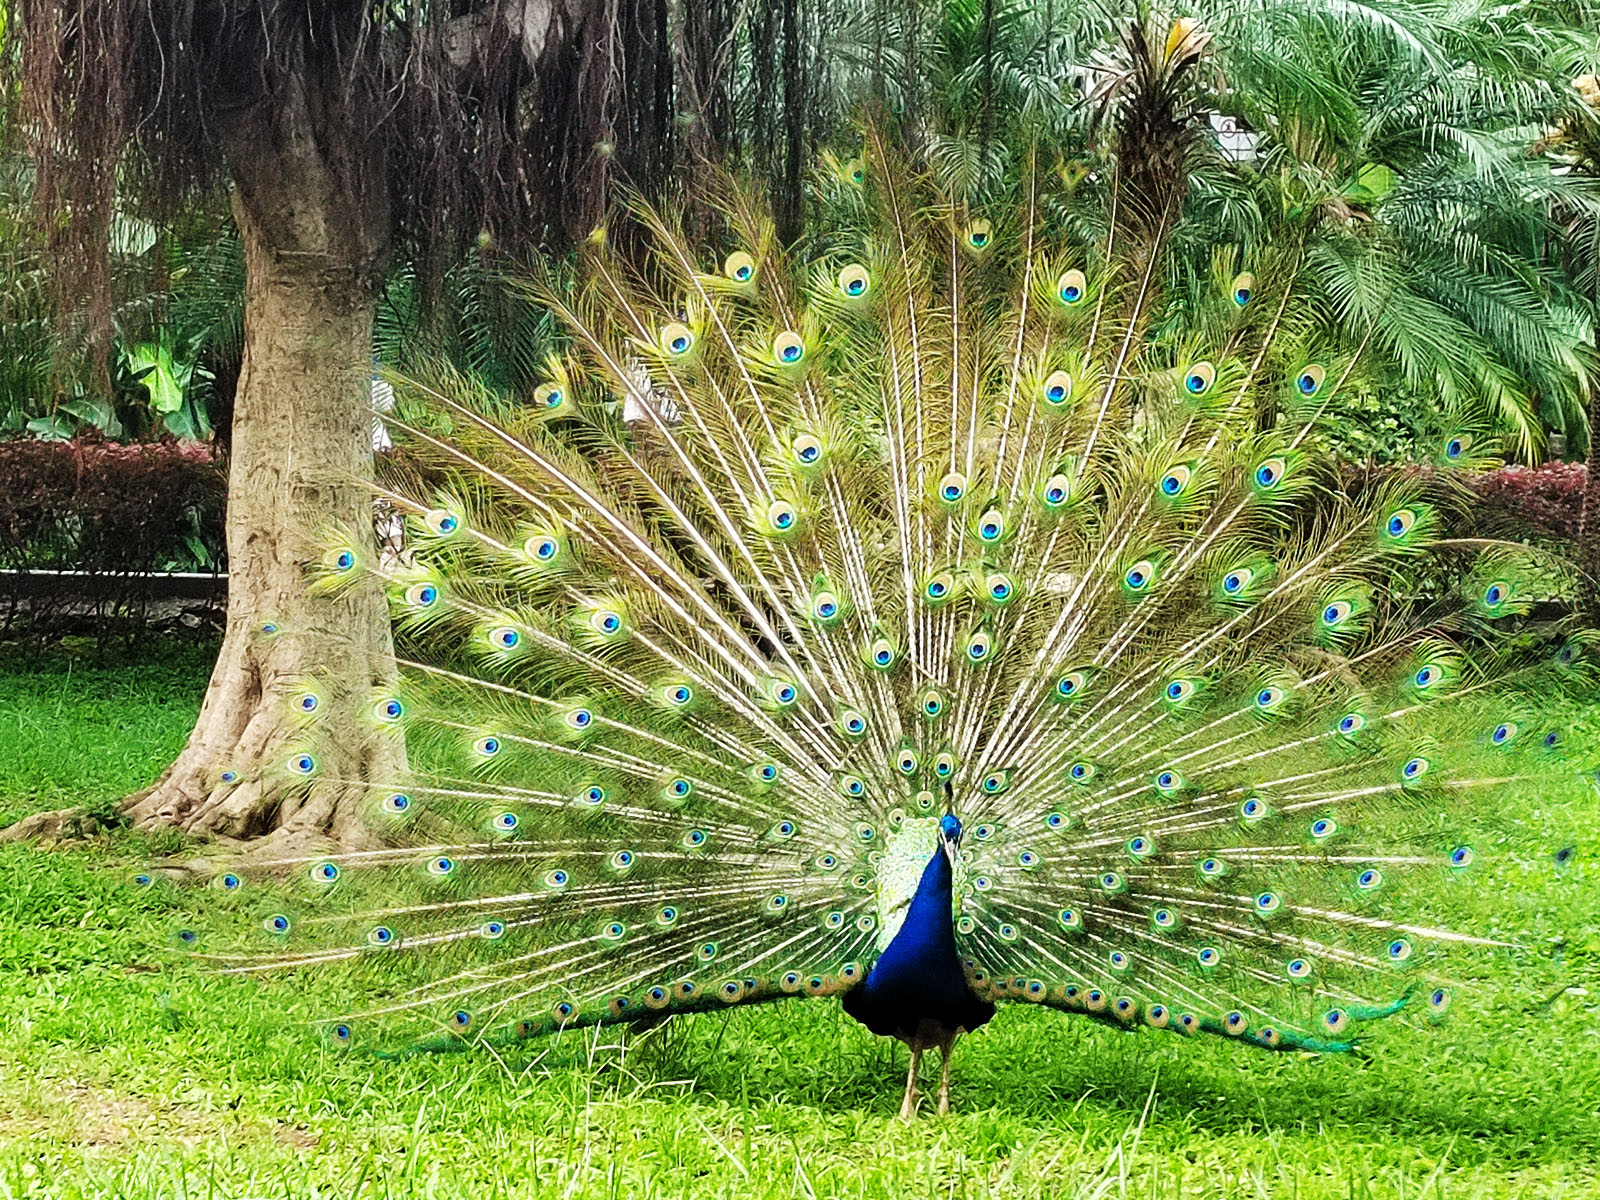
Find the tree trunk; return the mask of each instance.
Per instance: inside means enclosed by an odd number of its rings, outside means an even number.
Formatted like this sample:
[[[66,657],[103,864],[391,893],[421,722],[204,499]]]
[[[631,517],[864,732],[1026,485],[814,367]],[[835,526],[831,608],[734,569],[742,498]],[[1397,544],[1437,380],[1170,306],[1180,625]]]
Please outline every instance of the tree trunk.
[[[245,346],[234,421],[227,518],[229,584],[227,632],[195,727],[183,752],[152,789],[128,799],[128,813],[142,826],[175,826],[187,832],[246,839],[272,832],[276,842],[329,838],[345,844],[361,841],[361,781],[394,779],[404,770],[404,745],[364,718],[376,690],[394,675],[386,602],[377,584],[366,580],[335,598],[310,593],[306,573],[329,529],[353,532],[371,546],[373,519],[370,387],[372,326],[388,235],[389,215],[381,159],[370,130],[356,128],[331,79],[323,90],[308,76],[262,111],[230,116],[225,125],[234,208],[246,256]],[[307,745],[292,702],[309,685],[320,694],[317,768],[309,783],[286,768],[290,758]]]
[[[1580,578],[1580,600],[1590,617],[1600,617],[1600,380],[1592,377],[1588,381],[1586,474],[1575,538]],[[1596,220],[1589,230],[1589,270],[1591,319],[1600,322],[1600,220]],[[1594,171],[1600,171],[1600,159],[1586,154],[1586,161]],[[1596,350],[1600,354],[1600,324],[1593,337]]]
[[[1600,381],[1590,380],[1587,409],[1588,443],[1586,458],[1586,475],[1575,539],[1580,577],[1580,600],[1591,616],[1600,615]],[[1600,350],[1600,333],[1596,333],[1597,350]]]

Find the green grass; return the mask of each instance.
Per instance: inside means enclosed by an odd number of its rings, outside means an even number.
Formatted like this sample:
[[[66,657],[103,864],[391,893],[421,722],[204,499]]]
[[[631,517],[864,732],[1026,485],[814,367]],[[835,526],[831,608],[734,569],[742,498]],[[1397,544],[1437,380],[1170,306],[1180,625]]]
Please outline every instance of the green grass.
[[[515,1049],[384,1062],[328,1051],[301,1023],[325,1008],[302,979],[268,984],[197,976],[159,949],[181,913],[208,894],[134,892],[124,881],[158,844],[130,832],[60,849],[0,848],[0,1196],[229,1197],[864,1197],[1149,1198],[1592,1197],[1600,1192],[1600,869],[1586,851],[1600,836],[1594,793],[1587,786],[1496,799],[1505,840],[1487,850],[1462,916],[1522,948],[1461,956],[1457,1009],[1438,1027],[1392,1024],[1369,1036],[1363,1057],[1292,1058],[1151,1033],[1121,1033],[1048,1011],[1012,1006],[957,1051],[954,1117],[896,1122],[904,1051],[869,1035],[828,1000],[691,1018],[627,1040],[617,1031],[567,1036]],[[0,676],[0,818],[75,801],[101,805],[150,780],[181,743],[206,679],[204,655],[186,651],[107,671],[59,660]],[[1550,852],[1573,842],[1578,859],[1558,870]]]
[[[59,650],[43,658],[20,658],[0,647],[0,828],[34,811],[78,805],[109,813],[123,794],[151,782],[180,749],[195,718],[215,647],[184,641],[162,641],[144,648],[134,661],[111,666],[97,665],[87,649],[83,657]]]

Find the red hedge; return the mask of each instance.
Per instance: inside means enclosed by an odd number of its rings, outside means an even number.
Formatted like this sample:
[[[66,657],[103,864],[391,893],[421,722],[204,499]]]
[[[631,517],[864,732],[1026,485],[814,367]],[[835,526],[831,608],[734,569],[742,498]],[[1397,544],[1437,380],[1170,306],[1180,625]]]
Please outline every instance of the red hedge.
[[[1482,474],[1473,484],[1480,501],[1474,515],[1485,532],[1520,538],[1566,541],[1576,537],[1586,477],[1585,464],[1556,462],[1535,468],[1510,466]]]
[[[135,576],[145,572],[169,570],[222,570],[226,478],[207,445],[174,443],[121,444],[86,438],[62,443],[22,439],[0,441],[0,568],[71,570],[128,582],[100,588],[99,616],[138,617],[147,593]],[[12,625],[20,610],[21,580],[0,575],[0,632]],[[27,610],[35,626],[68,607],[69,595],[31,600]]]

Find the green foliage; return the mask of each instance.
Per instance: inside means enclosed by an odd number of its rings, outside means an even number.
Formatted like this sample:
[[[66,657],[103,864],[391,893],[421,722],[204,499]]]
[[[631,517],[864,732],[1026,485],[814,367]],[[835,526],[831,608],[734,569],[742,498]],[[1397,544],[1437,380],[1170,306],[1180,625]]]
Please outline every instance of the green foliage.
[[[1594,176],[1570,169],[1571,155],[1543,153],[1547,130],[1562,123],[1568,148],[1594,123],[1594,112],[1577,103],[1569,81],[1595,65],[1581,15],[1537,3],[1442,9],[1418,4],[1358,5],[1312,0],[1290,2],[1206,3],[1181,11],[1212,35],[1201,69],[1191,74],[1186,98],[1196,111],[1244,121],[1256,137],[1254,154],[1236,165],[1207,138],[1190,158],[1188,220],[1175,234],[1174,285],[1205,274],[1216,245],[1238,246],[1245,269],[1294,275],[1298,291],[1316,297],[1321,318],[1352,348],[1361,347],[1372,390],[1400,428],[1425,411],[1494,425],[1518,458],[1538,454],[1546,425],[1583,444],[1588,375],[1596,369],[1588,266],[1600,195]],[[1116,169],[1095,126],[1113,79],[1126,70],[1122,42],[1144,10],[1121,4],[1070,6],[1002,0],[946,0],[909,24],[879,5],[846,24],[840,70],[858,93],[878,86],[873,72],[887,71],[890,107],[931,109],[929,156],[956,190],[981,191],[1017,165],[1016,146],[1034,136],[1065,169],[1086,171],[1085,200],[1111,185]],[[1404,437],[1356,438],[1354,451],[1409,456]],[[1285,251],[1271,265],[1256,261],[1268,244]],[[1066,213],[1070,234],[1087,232]]]

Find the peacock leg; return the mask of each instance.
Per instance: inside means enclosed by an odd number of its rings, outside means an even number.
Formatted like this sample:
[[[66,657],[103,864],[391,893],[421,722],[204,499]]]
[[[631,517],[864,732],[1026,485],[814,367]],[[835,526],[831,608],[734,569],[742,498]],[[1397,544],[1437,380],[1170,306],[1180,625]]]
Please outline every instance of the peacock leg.
[[[953,1037],[941,1047],[941,1074],[938,1105],[938,1115],[947,1116],[950,1110],[949,1097],[950,1069],[951,1057],[955,1038]]]
[[[915,1116],[918,1098],[916,1084],[922,1050],[919,1046],[912,1046],[910,1052],[910,1060],[905,1093],[899,1115],[900,1119],[909,1120]]]

